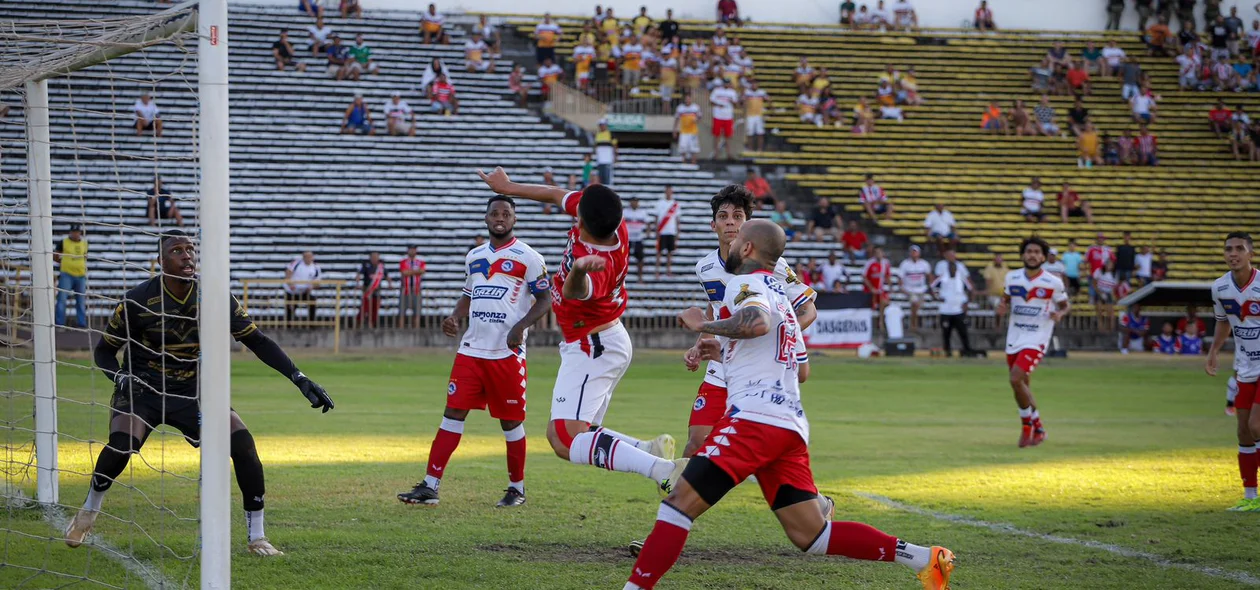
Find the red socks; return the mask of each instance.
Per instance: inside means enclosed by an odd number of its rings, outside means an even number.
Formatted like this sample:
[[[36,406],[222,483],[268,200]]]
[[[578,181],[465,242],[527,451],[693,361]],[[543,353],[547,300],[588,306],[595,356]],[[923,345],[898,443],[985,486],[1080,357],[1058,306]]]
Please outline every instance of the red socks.
[[[658,510],[658,518],[635,563],[628,582],[644,589],[651,589],[676,562],[680,556],[687,539],[692,522],[690,518],[663,501]]]
[[[855,559],[873,561],[895,561],[898,539],[864,523],[838,521],[829,523],[812,545],[806,551],[813,554],[839,555]]]
[[[523,484],[526,458],[526,445],[525,430],[523,424],[509,431],[505,431],[507,466],[510,484]]]
[[[447,418],[443,418],[441,426],[431,445],[426,473],[431,478],[439,480],[443,477],[447,463],[461,440],[465,422]]]
[[[1257,468],[1258,464],[1256,451],[1256,447],[1254,446],[1239,446],[1238,459],[1239,470],[1244,488],[1257,488]]]

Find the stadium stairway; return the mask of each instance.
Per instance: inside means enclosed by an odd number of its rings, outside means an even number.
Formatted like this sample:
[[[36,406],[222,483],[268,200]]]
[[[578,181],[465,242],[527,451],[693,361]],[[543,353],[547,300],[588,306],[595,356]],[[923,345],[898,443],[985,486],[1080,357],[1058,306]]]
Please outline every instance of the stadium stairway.
[[[502,165],[520,181],[541,182],[544,168],[553,167],[558,183],[579,172],[588,148],[541,119],[536,112],[515,105],[506,85],[511,63],[503,62],[494,74],[465,73],[462,68],[463,28],[473,17],[450,17],[451,46],[422,46],[415,30],[419,12],[366,11],[364,20],[329,17],[326,22],[345,37],[363,32],[383,72],[352,83],[323,77],[323,60],[302,59],[311,65],[305,73],[276,72],[269,47],[284,28],[301,55],[309,19],[293,10],[233,4],[231,9],[230,96],[232,153],[232,280],[239,297],[246,279],[282,279],[284,266],[307,248],[314,251],[327,279],[350,279],[369,251],[380,251],[397,284],[396,267],[408,245],[417,245],[427,264],[424,311],[429,315],[445,314],[461,292],[464,255],[484,229],[482,218],[487,191],[474,171]],[[84,222],[92,249],[90,266],[91,316],[107,315],[123,289],[151,275],[157,228],[146,225],[146,194],[158,172],[192,226],[196,220],[197,169],[194,136],[196,97],[195,61],[167,44],[51,81],[55,236],[62,237],[71,222]],[[679,163],[664,150],[625,149],[617,169],[617,188],[624,197],[638,197],[649,207],[670,183],[683,207],[680,253],[675,258],[674,276],[654,280],[650,258],[643,282],[631,277],[629,315],[662,316],[703,299],[690,268],[715,244],[708,226],[707,198],[727,181],[697,167]],[[10,91],[0,98],[14,108],[0,124],[4,189],[0,195],[7,262],[20,263],[29,236],[26,216],[24,124],[20,98]],[[419,113],[417,137],[355,136],[338,134],[342,114],[355,92],[362,92],[379,123],[383,104],[395,90]],[[96,19],[154,12],[152,3],[124,0],[103,5],[92,0],[15,0],[0,4],[0,19]],[[541,252],[553,268],[559,261],[570,220],[564,215],[545,215],[535,204],[522,204],[517,234]],[[429,114],[418,87],[422,67],[439,57],[451,67],[461,102],[460,114],[448,117]],[[142,90],[152,90],[165,122],[164,137],[135,136],[130,108]],[[830,244],[792,244],[790,258],[826,257]],[[251,286],[250,301],[275,301],[281,293],[275,286]],[[395,314],[397,289],[387,293],[381,314]],[[251,306],[253,314],[274,318],[280,308]],[[333,317],[331,296],[320,301],[320,317]],[[342,314],[354,314],[358,306],[354,289]]]

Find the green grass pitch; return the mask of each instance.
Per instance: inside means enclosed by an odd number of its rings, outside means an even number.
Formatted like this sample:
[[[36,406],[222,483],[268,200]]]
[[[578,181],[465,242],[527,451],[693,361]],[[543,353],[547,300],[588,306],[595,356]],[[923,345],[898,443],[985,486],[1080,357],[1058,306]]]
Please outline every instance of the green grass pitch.
[[[1017,449],[1018,419],[1001,361],[859,360],[817,357],[803,397],[812,426],[811,454],[818,487],[837,500],[837,519],[864,521],[915,543],[947,545],[959,555],[954,589],[1240,588],[1260,577],[1260,515],[1223,512],[1241,496],[1235,461],[1234,420],[1222,414],[1225,377],[1207,378],[1196,360],[1113,358],[1045,361],[1033,379],[1050,440],[1038,449]],[[302,370],[329,389],[338,407],[324,416],[310,409],[292,385],[246,354],[233,364],[233,404],[254,433],[267,475],[267,533],[286,557],[262,560],[244,553],[244,519],[234,513],[233,588],[621,588],[632,565],[624,544],[650,531],[659,499],[649,482],[637,476],[571,465],[554,457],[543,437],[557,358],[549,349],[531,353],[527,505],[514,511],[493,508],[506,483],[502,435],[486,413],[473,413],[442,485],[442,504],[437,508],[404,506],[393,497],[419,479],[444,403],[451,353],[298,357]],[[697,522],[682,560],[659,588],[918,588],[910,572],[901,566],[803,555],[788,543],[754,486],[743,485]],[[197,454],[177,435],[154,436],[125,478],[136,487],[114,486],[97,527],[99,538],[179,584],[196,585],[196,492]],[[0,511],[0,588],[94,587],[58,572],[128,588],[145,585],[100,547],[66,548],[35,510]],[[640,352],[614,399],[606,425],[641,438],[669,431],[682,442],[699,375],[685,372],[676,353]],[[61,500],[72,508],[81,504],[96,447],[83,441],[106,438],[106,409],[61,402]],[[907,506],[1080,541],[1094,541],[1149,554],[1190,568],[1171,568],[1096,548],[968,525],[880,504],[862,494],[886,497]],[[62,367],[58,385],[67,399],[107,401],[109,382],[87,370]],[[32,491],[33,469],[22,471],[30,437],[10,430],[4,436],[6,479]],[[26,397],[0,398],[6,419],[29,425]],[[29,389],[28,375],[18,370],[4,389]]]

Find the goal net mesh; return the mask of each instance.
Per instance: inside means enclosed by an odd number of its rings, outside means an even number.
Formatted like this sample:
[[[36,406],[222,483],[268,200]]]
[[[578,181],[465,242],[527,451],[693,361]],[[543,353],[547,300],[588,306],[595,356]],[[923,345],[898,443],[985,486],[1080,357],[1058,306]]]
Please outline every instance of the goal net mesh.
[[[108,492],[92,535],[77,550],[66,546],[64,528],[86,499],[93,466],[109,435],[114,386],[110,378],[94,368],[91,351],[126,290],[157,274],[158,234],[177,225],[176,210],[187,232],[197,237],[198,153],[198,111],[195,10],[190,4],[158,12],[126,7],[111,8],[114,14],[137,13],[124,18],[91,20],[77,18],[67,4],[48,5],[48,11],[0,8],[0,437],[1,503],[0,588],[52,588],[74,585],[127,588],[192,586],[197,584],[199,453],[176,431],[162,427],[153,432]],[[32,311],[33,298],[49,295],[32,288],[32,263],[59,249],[65,252],[52,274],[55,291],[55,366],[59,499],[53,506],[37,503],[36,410],[34,334],[40,330]],[[27,154],[32,151],[27,82],[47,79],[51,142],[52,243],[33,243]],[[158,108],[162,128],[136,129],[137,101],[145,94]],[[88,249],[81,262],[62,244],[77,227]],[[83,3],[82,14],[103,12]]]

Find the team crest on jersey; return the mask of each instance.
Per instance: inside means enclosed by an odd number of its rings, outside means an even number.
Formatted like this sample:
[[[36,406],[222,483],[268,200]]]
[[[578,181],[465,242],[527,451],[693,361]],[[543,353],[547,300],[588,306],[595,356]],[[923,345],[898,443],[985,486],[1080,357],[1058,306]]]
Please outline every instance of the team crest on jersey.
[[[455,380],[451,380],[448,385],[448,396],[454,395],[457,390],[457,385]]]
[[[542,291],[550,289],[551,285],[550,281],[545,277],[543,277],[536,281],[536,286],[537,290]]]
[[[510,272],[514,267],[514,263],[510,260],[502,260],[501,266],[504,272]]]
[[[734,305],[738,305],[750,298],[760,296],[760,293],[752,292],[748,284],[743,284],[741,287],[740,292],[735,296],[733,301]]]
[[[696,398],[692,408],[696,411],[702,410],[706,405],[706,399],[703,395]]]

